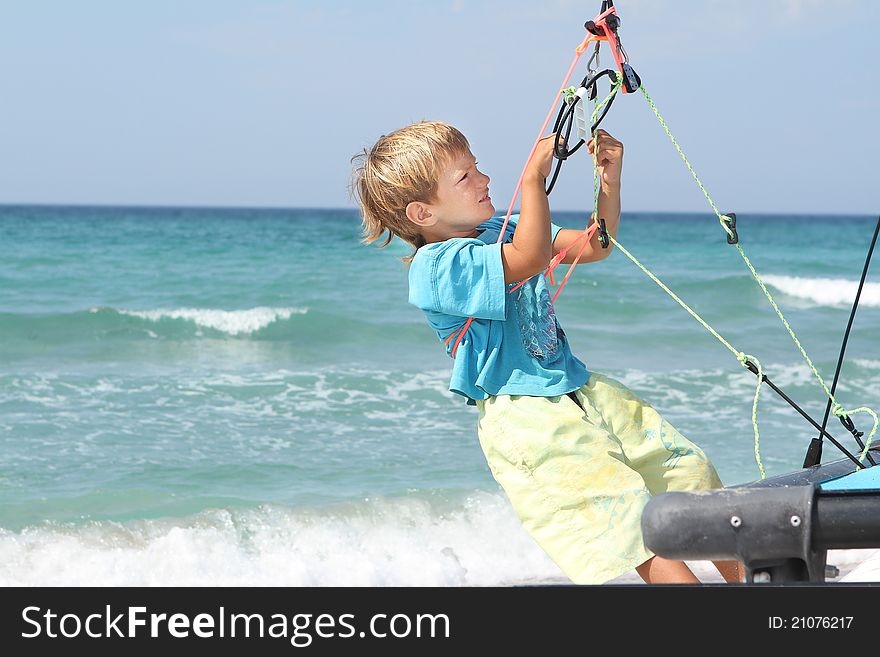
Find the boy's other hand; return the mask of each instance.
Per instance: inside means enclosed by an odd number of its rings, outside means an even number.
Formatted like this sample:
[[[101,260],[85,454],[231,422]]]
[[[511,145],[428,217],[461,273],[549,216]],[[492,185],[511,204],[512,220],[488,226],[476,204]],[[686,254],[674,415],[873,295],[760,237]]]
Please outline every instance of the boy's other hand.
[[[604,130],[598,129],[596,133],[595,141],[598,142],[598,149],[596,153],[596,159],[603,187],[620,186],[620,181],[624,148],[622,143],[614,138]],[[594,139],[590,139],[587,144],[590,155],[594,154]]]
[[[555,133],[538,141],[535,151],[526,170],[526,176],[533,175],[538,175],[545,180],[550,174],[553,156],[553,144],[556,137]]]

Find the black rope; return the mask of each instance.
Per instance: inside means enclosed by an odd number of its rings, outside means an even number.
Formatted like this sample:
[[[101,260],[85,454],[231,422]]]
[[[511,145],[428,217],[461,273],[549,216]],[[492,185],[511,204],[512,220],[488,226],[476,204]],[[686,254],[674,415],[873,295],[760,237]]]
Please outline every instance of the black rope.
[[[557,140],[554,144],[553,151],[557,163],[549,184],[545,190],[547,195],[551,193],[554,187],[561,169],[562,163],[584,145],[585,141],[581,138],[573,148],[568,148],[568,143],[574,123],[576,105],[584,99],[577,96],[570,102],[564,99],[554,124],[553,132],[557,135]],[[587,89],[587,96],[593,100],[597,94],[597,84],[600,78],[607,75],[611,82],[612,90],[617,82],[617,73],[610,69],[606,69],[590,77],[586,75],[579,86]],[[590,134],[595,136],[595,131],[610,109],[616,96],[616,89],[590,128]],[[560,144],[559,136],[563,137]]]
[[[844,455],[855,463],[860,468],[866,468],[863,464],[832,436],[801,408],[777,386],[765,375],[761,374],[761,381],[767,384],[773,390],[813,426],[820,431],[822,435],[828,438]],[[757,366],[750,361],[746,361],[745,365],[753,374],[758,375],[759,371]]]
[[[842,343],[831,389],[831,395],[835,392],[848,340],[856,312],[859,304],[860,298],[880,229],[880,216],[877,223],[864,265],[860,281]],[[822,449],[822,438],[830,413],[832,402],[829,397],[826,407],[820,431],[820,435],[812,441],[805,460],[804,467],[810,467],[817,464],[821,461]],[[841,417],[841,422],[854,436],[863,451],[864,445],[860,439],[863,434],[856,431],[850,419],[848,424]],[[876,465],[869,453],[867,457],[872,465]]]

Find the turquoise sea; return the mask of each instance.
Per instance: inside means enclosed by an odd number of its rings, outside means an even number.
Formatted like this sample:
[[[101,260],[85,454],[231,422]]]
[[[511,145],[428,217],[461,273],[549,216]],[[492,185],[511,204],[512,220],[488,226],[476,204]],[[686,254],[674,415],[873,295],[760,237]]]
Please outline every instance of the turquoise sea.
[[[489,472],[476,439],[476,410],[446,390],[451,362],[416,308],[408,305],[403,243],[382,250],[360,244],[356,210],[291,210],[0,206],[0,584],[485,585],[558,580],[562,574],[523,531]],[[579,266],[557,304],[557,314],[576,353],[591,368],[622,380],[707,451],[727,485],[757,479],[751,411],[756,377],[618,251],[603,262]],[[826,404],[821,389],[713,215],[624,213],[618,239],[741,351],[757,355],[771,379],[820,422]],[[830,381],[876,217],[739,215],[741,242],[824,378]],[[839,386],[843,405],[880,407],[880,275],[877,263],[862,296]],[[814,430],[766,388],[758,408],[762,458],[769,476],[799,468]],[[554,222],[582,228],[586,215],[556,212]],[[834,436],[846,437],[836,420],[829,425]],[[861,430],[871,429],[864,416],[855,416]],[[828,445],[825,459],[838,458]]]

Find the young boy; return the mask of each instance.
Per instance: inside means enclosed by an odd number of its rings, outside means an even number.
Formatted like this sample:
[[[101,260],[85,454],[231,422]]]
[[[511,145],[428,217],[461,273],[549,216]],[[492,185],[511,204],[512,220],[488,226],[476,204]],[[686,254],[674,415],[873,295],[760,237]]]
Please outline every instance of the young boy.
[[[684,563],[656,557],[643,545],[640,523],[643,508],[651,496],[670,490],[695,490],[721,487],[721,480],[702,450],[679,434],[657,412],[616,380],[588,370],[572,353],[556,318],[542,274],[552,257],[581,237],[581,231],[563,229],[551,223],[545,184],[552,162],[552,136],[541,140],[524,175],[520,215],[511,217],[504,240],[496,241],[504,219],[496,216],[488,188],[490,178],[480,171],[466,139],[457,129],[439,122],[419,122],[382,137],[372,148],[356,157],[354,188],[362,210],[365,243],[375,242],[387,233],[383,248],[395,235],[417,248],[409,260],[409,300],[421,310],[450,353],[469,316],[474,318],[454,353],[450,389],[479,409],[478,437],[492,474],[505,492],[526,530],[574,583],[601,584],[635,568],[647,583],[683,583],[699,581]],[[620,213],[620,185],[623,145],[601,129],[587,147],[596,154],[601,180],[598,211],[611,235],[617,236]],[[607,257],[611,249],[602,249],[595,234],[578,262],[595,262]],[[726,581],[741,581],[737,562],[715,562]],[[572,263],[580,244],[562,262]]]

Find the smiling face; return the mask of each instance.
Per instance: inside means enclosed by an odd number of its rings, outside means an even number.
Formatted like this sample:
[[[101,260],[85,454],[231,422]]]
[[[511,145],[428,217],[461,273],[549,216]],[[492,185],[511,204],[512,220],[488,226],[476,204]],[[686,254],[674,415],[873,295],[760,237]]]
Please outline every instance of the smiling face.
[[[493,216],[495,212],[488,190],[490,178],[478,170],[476,160],[469,150],[451,156],[441,169],[433,202],[413,202],[408,205],[406,211],[407,217],[419,226],[422,234],[427,242],[438,242],[454,237],[473,237],[477,235],[475,228]]]

